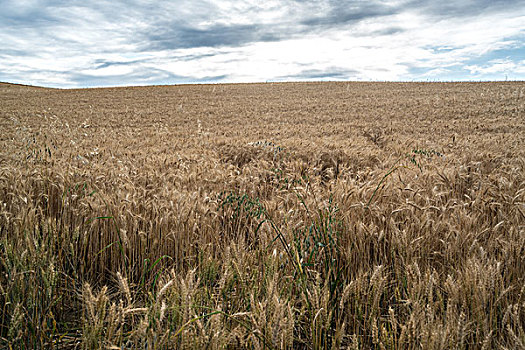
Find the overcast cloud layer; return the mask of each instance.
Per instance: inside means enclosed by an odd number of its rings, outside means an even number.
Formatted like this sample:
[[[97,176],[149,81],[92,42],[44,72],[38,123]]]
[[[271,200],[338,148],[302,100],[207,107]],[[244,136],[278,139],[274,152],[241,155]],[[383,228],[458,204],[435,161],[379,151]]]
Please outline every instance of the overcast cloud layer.
[[[0,81],[56,87],[78,87],[223,82],[297,81],[302,80],[506,80],[525,80],[525,2],[521,0],[453,0],[445,1],[379,0],[357,1],[322,0],[240,0],[120,1],[116,0],[66,1],[0,0]]]

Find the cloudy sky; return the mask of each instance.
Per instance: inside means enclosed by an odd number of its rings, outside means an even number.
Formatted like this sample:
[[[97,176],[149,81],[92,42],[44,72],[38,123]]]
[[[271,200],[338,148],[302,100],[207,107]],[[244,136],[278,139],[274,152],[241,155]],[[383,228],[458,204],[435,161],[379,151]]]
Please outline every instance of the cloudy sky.
[[[173,1],[117,0],[0,0],[0,81],[65,88],[78,87],[194,83],[335,80],[371,81],[380,80],[406,81],[463,80],[525,80],[525,0],[362,0],[177,0]]]

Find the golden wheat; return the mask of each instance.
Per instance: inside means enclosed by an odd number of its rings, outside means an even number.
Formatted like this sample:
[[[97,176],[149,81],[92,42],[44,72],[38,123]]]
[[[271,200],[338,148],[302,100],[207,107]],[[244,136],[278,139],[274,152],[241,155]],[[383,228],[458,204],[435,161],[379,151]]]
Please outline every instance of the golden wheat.
[[[525,343],[525,84],[521,82],[494,83],[314,83],[210,85],[74,90],[56,90],[0,84],[0,346],[15,348],[252,348],[455,349],[522,348]]]

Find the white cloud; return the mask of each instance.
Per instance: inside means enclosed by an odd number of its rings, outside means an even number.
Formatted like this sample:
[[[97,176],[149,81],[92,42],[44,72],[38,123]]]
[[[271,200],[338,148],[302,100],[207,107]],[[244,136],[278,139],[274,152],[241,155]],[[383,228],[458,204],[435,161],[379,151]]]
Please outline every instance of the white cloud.
[[[521,74],[525,73],[525,59],[519,62],[515,62],[508,59],[499,59],[490,61],[483,65],[468,65],[464,68],[468,70],[473,74],[485,74],[504,73]]]

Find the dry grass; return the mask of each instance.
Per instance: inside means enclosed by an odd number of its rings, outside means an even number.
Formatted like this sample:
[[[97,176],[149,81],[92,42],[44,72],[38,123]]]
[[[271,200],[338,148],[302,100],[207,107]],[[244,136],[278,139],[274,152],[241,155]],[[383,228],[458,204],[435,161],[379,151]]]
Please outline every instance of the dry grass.
[[[80,90],[66,91],[0,84],[0,347],[23,348],[214,348],[487,349],[525,348],[525,83],[322,83],[182,86]]]

